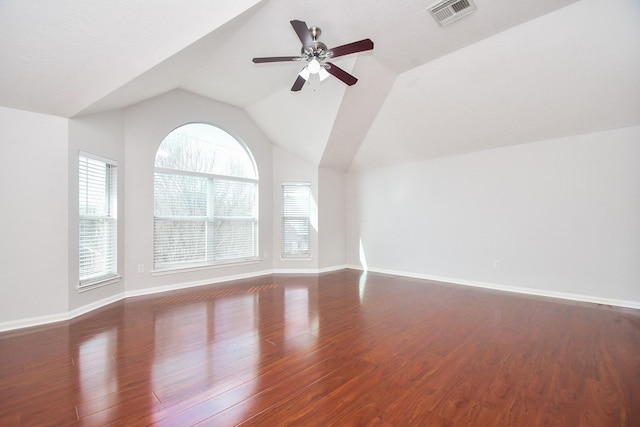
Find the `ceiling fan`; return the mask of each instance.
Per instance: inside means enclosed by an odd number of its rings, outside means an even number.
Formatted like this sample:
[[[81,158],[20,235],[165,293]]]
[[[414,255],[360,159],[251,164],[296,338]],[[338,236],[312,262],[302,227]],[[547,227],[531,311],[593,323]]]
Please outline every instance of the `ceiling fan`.
[[[358,79],[352,75],[328,61],[329,59],[373,49],[374,45],[370,39],[365,39],[329,49],[328,50],[326,45],[318,40],[321,33],[320,28],[314,27],[308,28],[304,21],[296,20],[289,21],[302,43],[301,55],[297,56],[264,57],[256,58],[252,58],[254,63],[282,62],[293,61],[306,61],[307,64],[298,75],[290,91],[300,91],[308,79],[313,75],[317,75],[320,80],[324,80],[330,75],[332,75],[350,86],[355,84]]]

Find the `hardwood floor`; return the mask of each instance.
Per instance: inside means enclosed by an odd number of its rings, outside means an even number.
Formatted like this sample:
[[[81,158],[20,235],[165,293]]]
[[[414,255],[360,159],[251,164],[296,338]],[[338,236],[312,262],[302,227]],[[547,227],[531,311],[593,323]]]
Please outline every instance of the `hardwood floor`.
[[[0,426],[66,425],[255,426],[625,426],[640,425],[640,311],[511,294],[350,270],[307,276],[274,275],[182,291],[124,300],[69,322],[0,334]]]

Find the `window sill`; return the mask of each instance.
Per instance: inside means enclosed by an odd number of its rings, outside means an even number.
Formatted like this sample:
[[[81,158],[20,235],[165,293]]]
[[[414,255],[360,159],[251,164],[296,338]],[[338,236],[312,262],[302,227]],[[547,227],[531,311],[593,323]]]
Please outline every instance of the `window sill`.
[[[84,283],[78,285],[78,292],[80,293],[88,291],[120,282],[121,276],[117,275],[115,276],[111,276],[93,281]]]
[[[308,261],[312,260],[312,257],[310,256],[290,257],[282,257],[281,255],[280,260],[281,261]]]
[[[171,267],[155,269],[151,271],[151,276],[159,276],[175,274],[179,274],[197,271],[221,268],[223,267],[240,266],[256,264],[262,261],[259,257],[254,259],[250,259],[239,261],[220,263],[189,266],[183,266]]]

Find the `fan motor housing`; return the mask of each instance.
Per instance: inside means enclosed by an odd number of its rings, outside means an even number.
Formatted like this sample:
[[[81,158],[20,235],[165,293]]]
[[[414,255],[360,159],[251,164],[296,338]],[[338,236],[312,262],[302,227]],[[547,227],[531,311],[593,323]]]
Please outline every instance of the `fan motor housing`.
[[[313,26],[309,28],[309,32],[313,41],[313,47],[305,49],[304,46],[301,50],[301,54],[308,60],[314,58],[324,58],[328,50],[326,45],[318,40],[322,32],[319,27]]]
[[[314,57],[318,58],[322,58],[326,55],[327,51],[327,47],[323,42],[314,41],[313,47],[309,49],[301,48],[301,54],[309,59]]]

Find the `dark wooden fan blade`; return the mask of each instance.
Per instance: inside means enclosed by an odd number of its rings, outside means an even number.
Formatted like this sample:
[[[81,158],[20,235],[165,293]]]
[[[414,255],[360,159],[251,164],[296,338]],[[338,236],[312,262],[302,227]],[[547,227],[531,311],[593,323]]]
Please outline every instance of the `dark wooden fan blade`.
[[[251,60],[255,63],[261,63],[278,62],[297,61],[301,60],[301,56],[283,56],[279,57],[264,57],[254,58]]]
[[[327,69],[328,72],[345,83],[350,86],[354,85],[358,80],[357,78],[338,67],[331,63],[327,63],[325,64],[330,66]]]
[[[298,76],[291,89],[291,91],[300,91],[304,85],[306,81],[302,76]]]
[[[290,22],[302,44],[305,49],[313,47],[313,41],[311,36],[307,25],[304,21],[296,20],[289,21]]]
[[[363,51],[371,50],[375,47],[371,39],[364,39],[359,41],[335,47],[329,50],[332,54],[331,58],[333,58]]]

